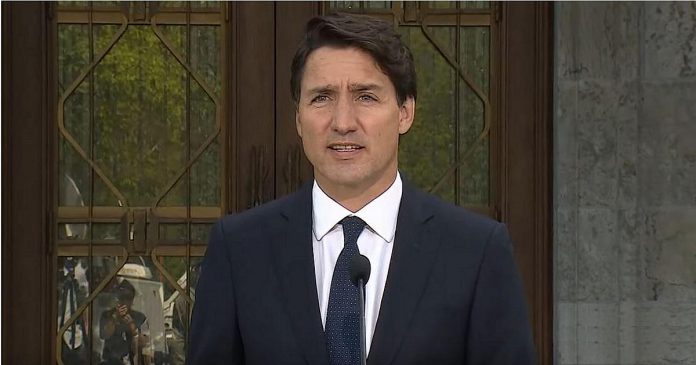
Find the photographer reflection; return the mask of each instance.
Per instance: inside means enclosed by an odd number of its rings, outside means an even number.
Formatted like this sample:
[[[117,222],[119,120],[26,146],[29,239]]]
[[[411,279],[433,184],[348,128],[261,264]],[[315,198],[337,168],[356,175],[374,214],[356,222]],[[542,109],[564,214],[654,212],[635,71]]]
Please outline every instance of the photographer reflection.
[[[117,301],[115,307],[102,313],[99,326],[100,336],[104,341],[101,365],[152,365],[153,349],[146,316],[140,312],[132,309],[133,302],[136,293],[134,287],[129,281],[124,279],[116,288],[115,293]]]

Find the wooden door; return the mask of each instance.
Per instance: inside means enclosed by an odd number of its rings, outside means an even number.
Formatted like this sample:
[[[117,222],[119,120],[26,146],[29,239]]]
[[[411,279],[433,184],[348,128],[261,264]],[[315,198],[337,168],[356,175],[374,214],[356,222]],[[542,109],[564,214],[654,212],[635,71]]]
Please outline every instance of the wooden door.
[[[289,94],[289,64],[308,18],[336,9],[372,14],[392,21],[414,50],[421,80],[416,126],[401,142],[401,170],[412,182],[446,199],[507,223],[516,245],[515,255],[523,277],[541,363],[551,365],[550,142],[550,4],[365,2],[297,3],[242,2],[238,3],[91,3],[57,3],[3,3],[3,334],[6,339],[2,358],[9,363],[95,363],[102,350],[96,337],[100,319],[113,295],[114,278],[135,282],[140,296],[152,292],[161,308],[152,308],[152,302],[140,297],[140,309],[158,322],[151,330],[168,338],[151,344],[152,354],[176,362],[185,349],[188,312],[195,297],[196,266],[204,252],[208,226],[222,214],[241,211],[289,193],[313,177],[294,127],[295,108]],[[81,331],[84,354],[73,340]]]

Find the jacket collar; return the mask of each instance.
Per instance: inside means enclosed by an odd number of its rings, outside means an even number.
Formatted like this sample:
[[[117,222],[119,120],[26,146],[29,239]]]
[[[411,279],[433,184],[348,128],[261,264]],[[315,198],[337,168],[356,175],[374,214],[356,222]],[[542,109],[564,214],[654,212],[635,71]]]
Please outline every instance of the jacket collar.
[[[421,192],[405,180],[402,199],[398,217],[393,252],[379,314],[367,363],[378,364],[388,364],[392,362],[400,347],[411,323],[419,301],[424,293],[440,244],[439,231],[434,229],[432,222],[435,212],[432,202],[432,198]]]
[[[431,225],[435,210],[432,206],[432,199],[404,180],[403,189],[396,230],[393,252],[377,323],[368,360],[373,364],[389,364],[398,351],[410,324],[418,303],[424,292],[440,243],[439,233]],[[316,289],[312,244],[312,184],[308,183],[288,198],[280,211],[286,222],[285,235],[274,240],[273,244],[274,258],[283,296],[296,338],[309,364],[328,364],[328,356]]]
[[[316,279],[314,269],[312,243],[312,212],[311,183],[306,183],[295,193],[287,198],[281,209],[281,214],[285,221],[285,234],[281,237],[277,237],[273,243],[273,249],[276,273],[281,285],[282,296],[285,301],[285,306],[297,341],[308,364],[317,365],[328,363],[328,355],[322,323],[316,286]]]

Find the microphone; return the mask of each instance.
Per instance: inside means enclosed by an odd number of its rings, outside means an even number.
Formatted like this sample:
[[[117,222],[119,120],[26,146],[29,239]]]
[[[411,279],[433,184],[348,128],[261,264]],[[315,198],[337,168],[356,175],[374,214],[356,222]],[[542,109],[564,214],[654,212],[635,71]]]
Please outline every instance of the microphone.
[[[360,315],[359,317],[360,327],[361,365],[366,365],[366,360],[367,356],[366,349],[365,309],[365,286],[370,276],[371,267],[369,259],[365,255],[358,254],[352,258],[349,270],[351,281],[359,288],[359,305]]]
[[[366,284],[369,279],[371,271],[371,265],[369,259],[363,255],[360,254],[353,256],[349,270],[351,279],[354,285],[359,286],[359,280],[362,280],[362,286],[367,285]]]

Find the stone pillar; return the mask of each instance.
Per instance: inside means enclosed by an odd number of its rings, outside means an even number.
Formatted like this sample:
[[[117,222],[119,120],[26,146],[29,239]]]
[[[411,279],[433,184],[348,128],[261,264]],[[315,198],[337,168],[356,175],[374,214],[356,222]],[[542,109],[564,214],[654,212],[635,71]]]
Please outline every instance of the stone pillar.
[[[554,176],[555,234],[555,364],[696,364],[696,6],[694,2],[620,3],[594,3],[560,2],[555,4]]]

